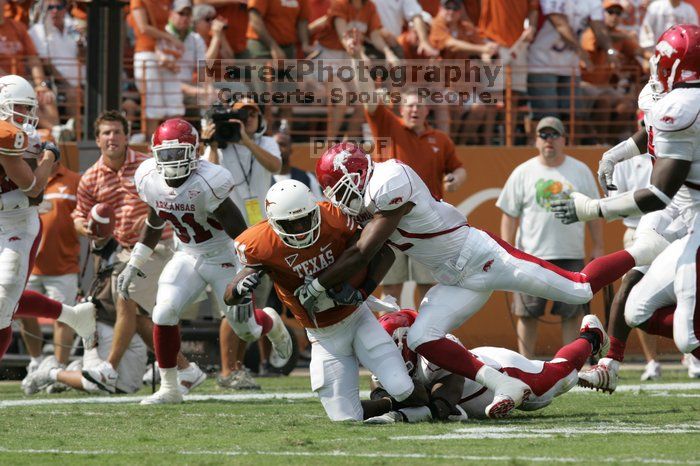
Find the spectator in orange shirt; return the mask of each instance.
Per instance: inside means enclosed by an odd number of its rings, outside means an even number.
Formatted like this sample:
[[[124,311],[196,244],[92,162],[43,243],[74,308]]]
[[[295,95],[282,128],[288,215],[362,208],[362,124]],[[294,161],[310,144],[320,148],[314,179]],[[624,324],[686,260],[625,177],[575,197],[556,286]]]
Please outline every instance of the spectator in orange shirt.
[[[619,28],[623,11],[622,0],[605,0],[604,5],[604,23],[612,42],[612,49],[604,49],[598,41],[592,29],[588,28],[581,36],[581,46],[588,54],[593,67],[590,69],[582,68],[582,83],[581,88],[589,108],[593,109],[588,124],[595,127],[586,132],[599,135],[602,139],[597,143],[612,143],[622,137],[617,121],[623,122],[627,130],[633,131],[627,123],[633,120],[636,104],[635,100],[630,98],[628,90],[619,86],[621,80],[637,82],[642,74],[640,64],[646,65],[642,49],[637,41],[628,33]],[[611,66],[608,57],[611,53],[617,55],[621,68]]]
[[[225,31],[228,26],[228,21],[224,18],[217,16],[216,10],[213,6],[205,4],[194,5],[192,19],[195,31],[203,38],[207,46],[206,59],[232,59],[235,55],[225,35]]]
[[[164,70],[159,63],[159,58],[156,52],[157,41],[161,41],[180,54],[184,53],[184,45],[177,37],[165,31],[170,10],[175,8],[172,0],[130,0],[131,15],[135,26],[134,31],[136,39],[134,58],[134,73],[135,83],[141,95],[141,101],[145,108],[146,126],[144,133],[147,138],[154,132],[160,121],[170,115],[169,111],[168,96],[163,88],[164,80]],[[182,10],[178,7],[176,11]]]
[[[42,239],[38,249],[34,265],[27,285],[28,289],[38,292],[67,305],[75,304],[78,291],[78,283],[80,244],[70,216],[76,205],[76,196],[80,175],[68,169],[57,162],[54,165],[39,208],[42,225]],[[34,337],[42,334],[36,318],[21,318],[22,336],[32,359],[27,369],[28,374],[38,367],[41,360],[42,348],[42,339]],[[62,322],[54,321],[54,354],[59,363],[64,366],[68,363],[74,335],[73,330]]]
[[[29,81],[34,83],[39,103],[39,127],[50,129],[59,124],[59,117],[55,95],[48,86],[46,77],[41,62],[38,57],[37,51],[24,23],[11,18],[0,15],[0,64],[0,75],[16,74],[27,78],[27,71],[25,65],[25,59],[31,74]],[[4,10],[7,5],[6,0],[0,0],[0,9]]]
[[[441,58],[448,60],[471,58],[476,58],[488,63],[498,50],[498,45],[494,42],[484,39],[471,21],[464,16],[462,5],[458,0],[443,0],[437,16],[432,21],[430,33],[430,43],[440,51]],[[453,129],[459,143],[491,143],[496,112],[496,106],[470,102],[466,105],[440,105],[434,107],[436,121],[436,125],[446,132],[450,132],[450,122],[454,123]],[[463,130],[467,137],[461,137]],[[495,89],[482,89],[493,92]],[[478,130],[483,124],[483,131]],[[464,112],[468,112],[465,119]]]
[[[246,35],[248,23],[247,0],[194,0],[194,5],[210,5],[216,8],[217,16],[224,19],[229,26],[225,31],[226,38],[233,51],[236,58],[246,58],[247,40]]]
[[[385,105],[374,103],[380,100],[375,98],[364,104],[365,115],[376,141],[385,140],[389,142],[388,148],[378,145],[373,156],[378,162],[394,158],[410,166],[422,179],[435,198],[442,199],[445,191],[450,192],[456,191],[466,180],[466,171],[456,155],[454,144],[446,133],[432,128],[426,122],[428,109],[415,91],[409,90],[402,94],[403,99],[400,108],[400,117],[396,115]],[[403,283],[411,279],[417,283],[417,302],[420,302],[427,291],[435,283],[432,274],[422,264],[413,261],[396,250],[396,259],[394,264],[385,277],[383,284],[385,294],[400,297]],[[351,48],[353,52],[353,67],[356,71],[355,76],[355,84],[359,92],[366,95],[376,95],[374,83],[368,80],[362,80],[357,77],[368,73],[367,64],[359,59],[361,54],[359,48]]]

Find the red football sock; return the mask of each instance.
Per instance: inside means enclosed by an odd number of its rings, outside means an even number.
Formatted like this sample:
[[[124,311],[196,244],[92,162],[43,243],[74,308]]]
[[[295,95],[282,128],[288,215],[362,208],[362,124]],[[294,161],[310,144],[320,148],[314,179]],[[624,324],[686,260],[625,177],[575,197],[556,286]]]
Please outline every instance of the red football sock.
[[[14,315],[17,317],[42,317],[56,320],[60,315],[62,311],[62,304],[59,302],[37,292],[29,290],[25,290],[22,294],[19,301],[17,310]]]
[[[610,336],[610,348],[606,357],[616,360],[623,363],[626,344],[626,342],[617,338],[613,336]]]
[[[0,329],[0,360],[1,360],[9,347],[12,340],[12,330],[11,325],[3,329]]]
[[[658,335],[673,339],[673,318],[675,310],[675,306],[668,306],[663,308],[658,309],[652,314],[651,318],[647,321],[645,329],[646,333],[654,335]]]
[[[262,327],[262,335],[266,335],[271,329],[273,325],[273,321],[272,318],[260,309],[255,309],[254,314],[256,323]]]
[[[636,265],[634,259],[626,250],[622,250],[595,259],[585,266],[581,273],[586,275],[588,281],[594,294],[607,285],[622,277],[628,271]]]
[[[474,380],[478,371],[484,364],[465,348],[459,344],[446,338],[432,341],[422,344],[416,348],[416,352],[424,357],[434,364],[448,371],[468,378]]]
[[[580,370],[586,362],[592,351],[592,346],[590,342],[583,338],[577,338],[572,342],[564,346],[555,354],[554,359],[561,358],[565,359],[572,365],[572,369]]]
[[[175,367],[177,363],[177,355],[180,349],[180,330],[178,325],[170,326],[165,326],[154,324],[153,328],[154,346],[157,361],[160,368],[166,369]]]

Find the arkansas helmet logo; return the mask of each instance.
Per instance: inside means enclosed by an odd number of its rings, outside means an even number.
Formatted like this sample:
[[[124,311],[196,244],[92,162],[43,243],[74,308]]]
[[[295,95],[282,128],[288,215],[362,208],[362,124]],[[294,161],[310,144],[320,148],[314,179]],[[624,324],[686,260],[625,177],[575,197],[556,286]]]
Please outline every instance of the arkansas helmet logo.
[[[488,261],[484,264],[483,269],[484,272],[488,272],[492,265],[493,265],[494,261],[493,259]]]
[[[667,115],[667,116],[662,117],[661,120],[663,122],[670,125],[674,124],[675,120],[673,117]]]
[[[403,200],[403,198],[399,196],[393,199],[389,202],[389,206],[390,205],[400,204]]]
[[[670,57],[677,53],[677,50],[668,42],[664,40],[659,42],[656,46],[656,50],[661,56]]]

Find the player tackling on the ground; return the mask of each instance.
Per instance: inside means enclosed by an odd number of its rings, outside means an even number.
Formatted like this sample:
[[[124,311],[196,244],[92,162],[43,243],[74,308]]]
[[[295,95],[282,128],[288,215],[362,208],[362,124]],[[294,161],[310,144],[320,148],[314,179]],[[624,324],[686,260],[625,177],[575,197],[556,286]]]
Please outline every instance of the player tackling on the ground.
[[[381,316],[379,322],[400,348],[410,374],[416,383],[424,386],[429,393],[430,400],[427,406],[397,409],[366,420],[365,423],[382,424],[398,422],[415,422],[435,420],[463,421],[469,418],[483,418],[485,407],[492,403],[495,393],[478,383],[442,369],[409,349],[406,342],[406,335],[418,315],[410,309],[398,312]],[[595,315],[586,315],[582,321],[579,338],[561,348],[550,362],[531,360],[509,349],[494,347],[482,347],[471,350],[472,354],[485,364],[525,383],[532,389],[532,396],[521,404],[519,409],[529,411],[541,409],[549,405],[554,398],[567,392],[576,385],[577,373],[585,363],[589,356],[599,357],[608,351],[609,341],[602,324]],[[378,383],[371,397],[383,397],[385,393]],[[456,344],[461,344],[457,338],[449,334],[445,337],[452,339]]]

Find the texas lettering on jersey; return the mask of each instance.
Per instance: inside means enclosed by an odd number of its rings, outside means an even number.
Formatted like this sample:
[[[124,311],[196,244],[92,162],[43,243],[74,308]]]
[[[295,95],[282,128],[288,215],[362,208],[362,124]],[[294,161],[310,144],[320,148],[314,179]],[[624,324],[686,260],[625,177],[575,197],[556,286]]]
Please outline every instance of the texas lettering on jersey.
[[[297,265],[293,265],[289,264],[301,279],[307,276],[315,276],[335,262],[335,260],[332,249],[328,249],[321,248],[321,253],[315,257],[309,259]],[[330,243],[324,247],[328,248],[330,247]]]

